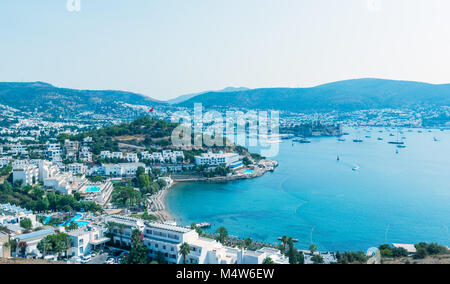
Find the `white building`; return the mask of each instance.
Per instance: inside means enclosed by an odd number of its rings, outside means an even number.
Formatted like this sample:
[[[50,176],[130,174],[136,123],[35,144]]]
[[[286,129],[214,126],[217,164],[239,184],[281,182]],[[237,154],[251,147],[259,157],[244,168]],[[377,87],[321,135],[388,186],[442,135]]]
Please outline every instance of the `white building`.
[[[13,167],[13,183],[22,179],[23,185],[34,185],[38,183],[39,179],[39,171],[37,166],[30,164],[25,164],[21,165],[17,165]]]
[[[28,152],[25,146],[20,143],[16,143],[18,144],[12,144],[6,145],[11,149],[7,152],[10,154],[15,155],[24,155],[28,154]]]
[[[80,160],[86,163],[91,163],[92,161],[92,153],[90,152],[88,147],[82,147],[82,148],[79,155],[80,156]]]
[[[32,211],[10,204],[0,204],[0,225],[15,224],[20,224],[20,222],[24,219],[29,219],[32,223],[32,227],[34,228],[39,226],[39,224],[36,219],[36,217],[33,213]]]
[[[165,150],[161,152],[155,152],[151,154],[148,151],[140,152],[142,159],[152,161],[155,163],[176,163],[178,162],[178,158],[180,158],[184,159],[184,155],[183,151],[177,151]]]
[[[224,246],[215,240],[207,238],[200,237],[196,231],[191,229],[177,226],[153,222],[149,222],[134,218],[113,215],[105,218],[105,222],[111,225],[110,232],[114,243],[121,243],[130,245],[132,233],[135,229],[139,230],[143,235],[143,240],[149,251],[150,257],[155,259],[159,256],[163,257],[166,263],[175,264],[183,263],[183,259],[179,252],[180,248],[183,243],[189,244],[190,248],[190,252],[186,259],[186,263],[191,264],[247,264],[256,263],[261,264],[266,257],[270,257],[276,263],[284,264],[288,263],[288,259],[277,250],[273,249],[263,249],[256,252],[251,252]],[[120,230],[118,224],[124,225],[126,229]]]
[[[102,166],[102,170],[105,176],[116,176],[114,177],[131,176],[136,175],[137,170],[140,166],[141,167],[145,168],[145,164],[141,163],[123,163],[119,164],[103,164]]]
[[[239,155],[235,153],[225,153],[219,152],[221,153],[203,153],[203,154],[199,156],[195,156],[195,161],[197,165],[208,165],[213,166],[224,165],[229,166],[235,163],[239,162]]]
[[[0,157],[0,168],[2,168],[9,165],[11,158],[9,157]]]
[[[68,250],[69,257],[81,257],[86,255],[105,245],[110,239],[104,236],[105,229],[98,226],[89,225],[84,228],[77,230],[69,232],[68,234],[72,241],[72,247]]]
[[[37,246],[40,241],[46,237],[55,233],[54,229],[50,228],[50,229],[36,231],[28,234],[24,234],[15,236],[11,239],[15,239],[18,243],[23,242],[27,243],[27,249],[26,247],[25,255],[34,255],[38,257],[42,257],[44,255],[38,250]],[[19,247],[17,247],[16,253],[19,253]]]
[[[128,162],[133,163],[138,163],[139,161],[138,155],[135,153],[126,153],[125,158]]]
[[[71,163],[73,164],[69,164],[66,166],[66,170],[74,175],[84,175],[87,171],[87,166],[83,165],[85,164],[77,163]]]
[[[123,153],[121,152],[114,152],[111,154],[111,158],[116,159],[123,159]]]
[[[109,151],[101,151],[100,155],[102,159],[110,159],[111,157],[111,152]]]

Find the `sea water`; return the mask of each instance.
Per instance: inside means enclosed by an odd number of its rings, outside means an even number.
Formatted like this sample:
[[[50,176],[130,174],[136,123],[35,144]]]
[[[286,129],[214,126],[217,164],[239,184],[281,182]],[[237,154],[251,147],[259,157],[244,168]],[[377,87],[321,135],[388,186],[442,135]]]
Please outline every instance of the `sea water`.
[[[380,128],[367,129],[350,129],[345,142],[332,138],[313,138],[311,144],[301,144],[288,141],[281,143],[279,153],[274,159],[280,162],[274,173],[268,173],[260,178],[223,183],[179,183],[171,190],[167,198],[168,208],[180,224],[187,225],[193,222],[208,222],[212,224],[211,232],[221,225],[227,228],[230,235],[271,243],[277,243],[277,239],[284,235],[299,239],[298,248],[307,249],[312,242],[322,251],[365,250],[370,247],[386,243],[400,243],[435,242],[450,246],[450,131],[430,130],[403,130],[404,134],[398,134],[396,130]],[[397,140],[398,135],[405,138],[406,149],[399,149],[387,142]],[[362,138],[364,143],[353,143],[354,138]]]

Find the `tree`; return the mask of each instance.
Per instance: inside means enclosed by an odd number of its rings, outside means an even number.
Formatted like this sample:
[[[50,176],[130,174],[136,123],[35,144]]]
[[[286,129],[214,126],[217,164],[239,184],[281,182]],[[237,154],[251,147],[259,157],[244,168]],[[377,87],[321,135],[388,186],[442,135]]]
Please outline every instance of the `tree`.
[[[263,261],[262,265],[263,264],[267,264],[266,265],[270,264],[274,264],[273,260],[269,257],[266,257]]]
[[[322,256],[318,255],[314,255],[311,259],[312,260],[314,264],[323,264],[324,262],[324,260]]]
[[[20,254],[24,255],[28,246],[29,245],[25,242],[19,242],[18,245],[19,250]]]
[[[179,253],[183,258],[183,264],[186,264],[186,258],[188,254],[189,256],[190,251],[190,247],[188,243],[184,242],[180,247]]]
[[[224,242],[228,236],[228,231],[223,227],[219,227],[216,231],[217,236],[217,240],[221,243],[225,243]]]
[[[117,223],[117,227],[120,235],[120,244],[122,247],[123,243],[123,235],[126,228],[126,225],[124,224],[119,223],[118,225]]]
[[[317,248],[315,244],[311,244],[309,248],[309,250],[313,253],[317,252]]]
[[[252,245],[253,241],[251,238],[247,238],[245,241],[245,246],[248,248]]]
[[[123,263],[126,264],[148,264],[148,249],[144,243],[143,240],[143,234],[137,229],[133,231],[131,239],[132,243],[132,247],[129,254],[128,255],[125,259]]]
[[[26,218],[25,218],[20,221],[20,226],[23,228],[27,230],[30,230],[32,227],[32,221],[30,219]]]
[[[413,257],[415,259],[423,259],[427,256],[427,252],[425,248],[421,247],[416,251],[416,252]]]
[[[58,233],[60,234],[56,234],[50,235],[40,241],[37,246],[38,250],[43,254],[46,255],[49,253],[57,254],[59,258],[63,252],[65,252],[67,257],[68,253],[68,251],[72,246],[72,241],[70,237],[66,234],[64,233]]]
[[[281,239],[281,240],[283,247],[283,251],[281,252],[286,253],[286,248],[288,240],[288,237],[287,236],[283,236]]]
[[[249,165],[252,164],[251,160],[247,157],[244,157],[243,159],[243,163],[246,167],[247,166]]]
[[[392,253],[393,257],[397,258],[400,257],[406,257],[408,256],[408,252],[405,248],[401,248],[402,247],[398,248],[394,248],[392,249]]]
[[[149,175],[146,174],[142,174],[138,176],[138,187],[141,189],[145,188],[150,186],[151,182]]]
[[[304,257],[303,253],[300,253],[294,246],[294,244],[292,238],[288,238],[288,247],[287,255],[289,259],[289,263],[292,264],[303,264],[304,262]]]
[[[144,174],[145,174],[145,168],[141,166],[136,170],[136,177],[138,177]]]

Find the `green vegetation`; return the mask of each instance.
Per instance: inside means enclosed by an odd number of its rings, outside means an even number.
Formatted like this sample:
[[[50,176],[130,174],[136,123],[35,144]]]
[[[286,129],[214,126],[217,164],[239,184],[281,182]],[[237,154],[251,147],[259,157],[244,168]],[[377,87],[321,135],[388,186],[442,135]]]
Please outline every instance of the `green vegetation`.
[[[190,251],[190,247],[188,243],[184,242],[180,247],[179,254],[182,256],[183,260],[183,264],[186,264],[186,258],[188,254],[189,256]]]
[[[404,257],[408,256],[408,252],[406,249],[402,248],[394,248],[387,244],[384,244],[379,247],[380,252],[382,257],[393,257],[395,258]]]
[[[140,191],[137,190],[130,186],[128,186],[114,185],[114,190],[111,197],[112,203],[120,207],[125,208],[135,207],[142,204],[144,201],[144,199]]]
[[[66,139],[81,141],[86,137],[92,137],[94,142],[92,149],[94,154],[99,155],[101,151],[119,151],[117,138],[121,136],[135,137],[136,139],[127,140],[126,144],[132,144],[138,146],[149,146],[153,145],[158,146],[166,146],[170,145],[172,131],[179,125],[175,123],[171,123],[161,120],[153,119],[145,116],[137,119],[130,123],[125,123],[87,132],[74,136],[64,134],[59,136],[58,140],[62,141]]]
[[[228,237],[228,233],[227,229],[223,227],[219,227],[216,231],[217,236],[216,238],[220,243],[224,243],[227,237]]]
[[[38,250],[45,256],[49,254],[54,254],[58,255],[58,258],[60,258],[62,253],[64,252],[67,257],[68,253],[67,251],[72,247],[72,242],[70,238],[67,234],[63,233],[58,233],[60,234],[56,234],[50,235],[40,241],[37,246]]]
[[[336,253],[337,262],[340,264],[366,264],[369,258],[369,257],[365,255],[363,251],[359,251],[355,252],[344,252],[346,253],[342,254],[339,252]]]
[[[287,238],[286,243],[287,241],[288,248],[286,253],[286,256],[288,256],[290,265],[291,264],[304,264],[304,254],[299,252],[294,246],[294,243],[292,238]]]
[[[324,260],[322,256],[318,255],[313,255],[315,256],[312,256],[311,260],[312,260],[314,264],[323,264],[324,262]]]
[[[436,243],[432,243],[428,244],[423,242],[415,245],[417,251],[415,255],[412,257],[415,259],[422,259],[428,256],[431,256],[440,254],[449,253],[448,249],[447,248]]]
[[[138,230],[134,230],[132,233],[131,242],[132,240],[132,247],[129,254],[123,259],[123,264],[148,264],[149,262],[148,253],[148,249],[144,243],[143,241],[143,237],[142,233]]]
[[[45,192],[41,187],[23,186],[21,182],[18,182],[12,185],[7,181],[0,185],[0,203],[9,203],[26,208],[35,212],[46,212],[48,211],[57,212],[89,211],[95,213],[103,211],[102,210],[101,206],[93,202],[78,201],[74,196],[62,194],[58,192],[45,194]]]
[[[266,257],[263,261],[262,265],[263,264],[268,265],[274,264],[274,262],[270,257]]]
[[[140,215],[132,215],[132,217],[138,218],[148,221],[157,221],[158,219],[157,217],[151,214],[149,214],[146,212]]]
[[[32,227],[32,221],[30,219],[26,218],[25,218],[20,221],[20,226],[23,228],[27,230],[30,230]]]
[[[315,244],[311,244],[309,248],[309,250],[313,253],[317,252],[317,246]]]
[[[0,169],[0,177],[7,176],[12,172],[12,164],[8,164],[7,166]]]

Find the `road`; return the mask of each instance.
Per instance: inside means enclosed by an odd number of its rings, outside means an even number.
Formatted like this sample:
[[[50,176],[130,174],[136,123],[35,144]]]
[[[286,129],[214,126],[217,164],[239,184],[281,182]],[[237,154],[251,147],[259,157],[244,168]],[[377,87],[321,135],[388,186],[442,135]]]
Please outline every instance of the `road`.
[[[92,258],[87,264],[104,264],[107,259],[109,256],[109,254],[105,253],[101,254],[100,254]]]

